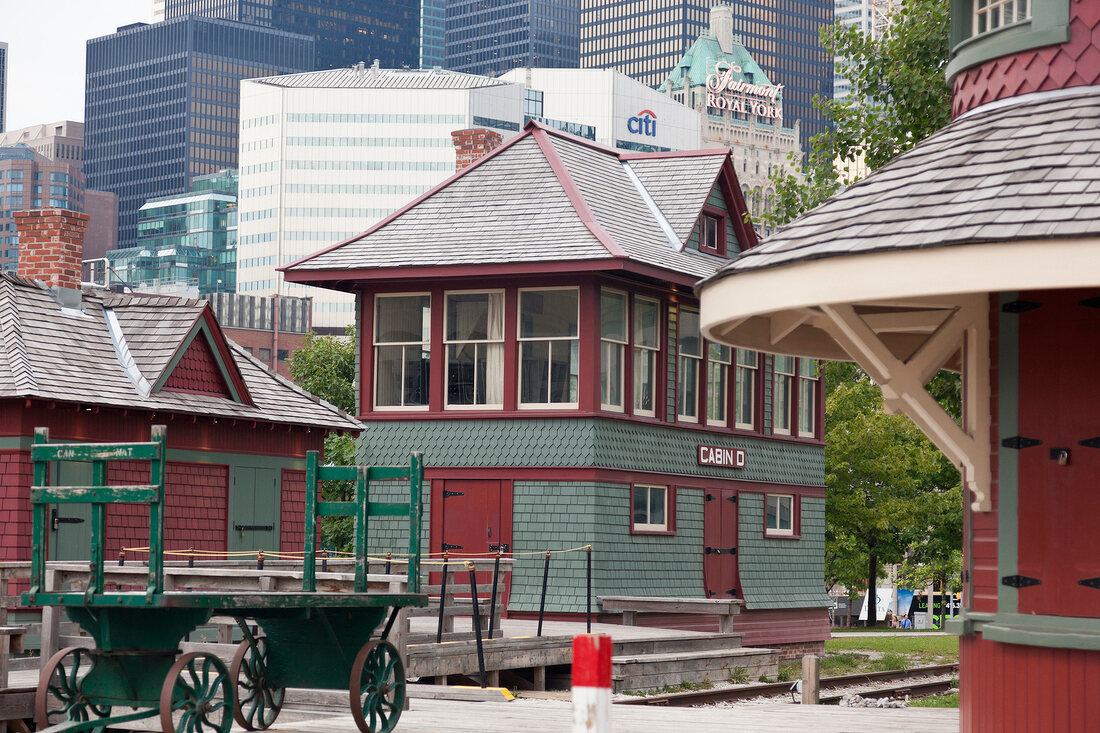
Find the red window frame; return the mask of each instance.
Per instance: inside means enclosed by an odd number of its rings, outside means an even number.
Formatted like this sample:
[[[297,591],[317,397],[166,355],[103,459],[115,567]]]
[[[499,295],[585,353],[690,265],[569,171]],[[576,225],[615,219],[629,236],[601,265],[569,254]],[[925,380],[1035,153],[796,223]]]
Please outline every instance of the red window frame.
[[[705,253],[726,257],[727,249],[727,213],[716,207],[704,205],[699,218],[699,251]],[[717,226],[716,247],[711,247],[706,244],[706,221],[709,218],[716,220]]]

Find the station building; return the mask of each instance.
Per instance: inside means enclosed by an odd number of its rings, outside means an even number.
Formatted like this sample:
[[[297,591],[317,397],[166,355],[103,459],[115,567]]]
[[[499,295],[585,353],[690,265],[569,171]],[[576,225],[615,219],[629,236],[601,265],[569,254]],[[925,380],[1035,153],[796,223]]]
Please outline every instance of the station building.
[[[492,130],[507,139],[519,133],[526,120],[534,119],[592,140],[638,150],[680,150],[700,148],[700,119],[696,113],[617,72],[601,70],[549,69],[517,70],[502,79],[437,69],[387,69],[363,66],[248,80],[241,84],[238,293],[314,297],[313,324],[319,331],[341,333],[353,319],[353,299],[338,292],[315,291],[284,281],[277,268],[333,243],[355,236],[452,175],[457,170],[452,131],[475,128]]]
[[[516,552],[508,613],[538,613],[544,552],[593,545],[593,595],[744,599],[744,611],[733,619],[746,644],[818,650],[829,632],[823,577],[824,519],[823,400],[814,362],[724,347],[701,338],[693,284],[757,243],[728,150],[630,154],[529,121],[522,133],[362,234],[296,262],[283,271],[287,280],[352,293],[357,301],[359,414],[369,426],[359,444],[360,463],[389,463],[413,448],[424,452],[428,498],[425,546],[435,553]],[[586,611],[585,553],[555,555],[550,571],[546,612],[567,618]],[[368,535],[374,552],[401,551],[400,528],[378,520]],[[717,619],[657,613],[640,623],[717,629]]]

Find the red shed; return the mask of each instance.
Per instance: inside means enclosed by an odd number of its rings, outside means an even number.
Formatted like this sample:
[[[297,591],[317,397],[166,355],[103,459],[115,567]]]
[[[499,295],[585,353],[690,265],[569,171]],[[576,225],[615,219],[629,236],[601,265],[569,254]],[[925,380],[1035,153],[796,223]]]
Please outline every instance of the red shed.
[[[1100,720],[1100,548],[1095,535],[1100,506],[1095,477],[1100,469],[1100,392],[1094,366],[1100,317],[1100,3],[1063,0],[953,0],[951,78],[954,82],[954,120],[947,127],[741,256],[701,286],[703,332],[710,338],[753,348],[779,332],[778,349],[792,354],[857,361],[882,388],[887,408],[907,413],[961,469],[971,497],[965,516],[964,610],[956,629],[960,636],[962,730],[967,731],[1096,731]],[[936,370],[946,366],[963,372],[964,412],[961,426],[949,417],[923,387]]]
[[[152,423],[168,424],[167,513],[166,547],[171,550],[293,550],[302,547],[305,451],[321,449],[326,432],[360,430],[362,424],[276,375],[224,337],[208,303],[171,297],[127,295],[79,287],[79,244],[87,216],[59,209],[19,213],[23,275],[0,274],[0,518],[5,531],[0,539],[0,560],[30,559],[30,447],[35,427],[49,427],[52,441],[147,441]],[[51,511],[50,558],[74,559],[87,557],[89,542],[88,506],[71,505]],[[145,506],[125,505],[109,507],[108,540],[110,550],[147,545],[148,523]],[[134,473],[148,468],[112,466],[108,481],[134,484],[148,480]],[[91,465],[61,462],[52,468],[63,483],[82,483],[75,474]]]

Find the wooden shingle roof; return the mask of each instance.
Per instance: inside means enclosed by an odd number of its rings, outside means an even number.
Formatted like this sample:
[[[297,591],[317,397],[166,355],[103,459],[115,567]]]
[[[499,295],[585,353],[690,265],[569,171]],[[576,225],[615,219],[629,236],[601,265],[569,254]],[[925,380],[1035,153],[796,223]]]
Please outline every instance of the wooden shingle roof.
[[[358,432],[363,426],[357,420],[272,372],[238,346],[224,339],[206,302],[171,297],[122,295],[90,288],[82,290],[80,308],[65,307],[55,299],[55,293],[41,283],[4,273],[0,275],[0,398],[24,398],[133,409],[155,410],[315,427],[330,430]],[[213,349],[228,356],[227,373],[238,385],[241,399],[157,388],[186,347],[188,338],[210,338]]]
[[[287,280],[348,289],[352,281],[406,268],[504,266],[531,263],[588,263],[588,269],[599,269],[600,263],[629,262],[659,270],[690,282],[711,274],[727,260],[684,247],[711,191],[724,169],[734,177],[727,148],[651,155],[625,153],[531,122],[521,134],[362,234],[284,267]],[[745,221],[745,207],[738,185],[729,185],[731,213],[741,241],[728,243],[731,253],[756,245],[755,235]]]

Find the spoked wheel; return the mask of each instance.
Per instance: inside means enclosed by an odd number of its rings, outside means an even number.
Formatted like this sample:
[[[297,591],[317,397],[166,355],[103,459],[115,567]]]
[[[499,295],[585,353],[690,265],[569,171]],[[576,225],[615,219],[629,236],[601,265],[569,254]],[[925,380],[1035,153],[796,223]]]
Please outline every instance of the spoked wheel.
[[[239,646],[233,658],[230,668],[230,677],[236,683],[236,697],[233,708],[233,716],[237,723],[247,730],[256,730],[265,729],[272,725],[279,714],[284,700],[285,689],[270,685],[268,677],[268,646],[266,637],[260,636],[254,639],[254,648],[247,638]]]
[[[35,721],[39,730],[68,721],[86,721],[109,716],[111,708],[106,705],[98,705],[86,699],[83,689],[86,677],[95,665],[95,658],[87,648],[69,647],[59,651],[52,656],[42,670],[35,696]]]
[[[365,733],[388,733],[395,728],[406,699],[405,671],[398,650],[386,640],[376,640],[368,643],[359,651],[352,666],[350,685],[350,706],[353,717],[359,729]]]
[[[181,656],[170,668],[162,688],[159,707],[161,724],[164,733],[229,733],[232,724],[233,688],[229,674],[223,662],[212,654],[191,652]]]

